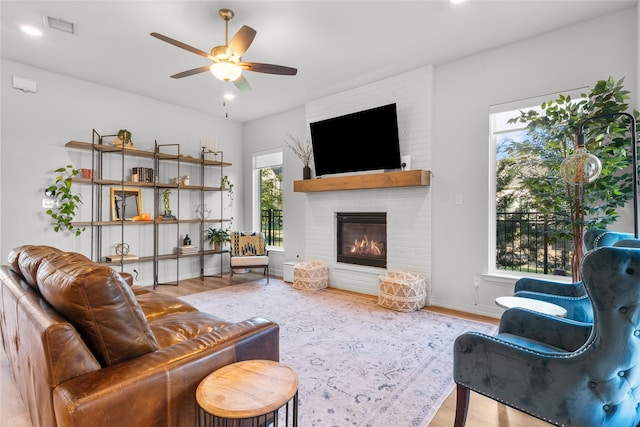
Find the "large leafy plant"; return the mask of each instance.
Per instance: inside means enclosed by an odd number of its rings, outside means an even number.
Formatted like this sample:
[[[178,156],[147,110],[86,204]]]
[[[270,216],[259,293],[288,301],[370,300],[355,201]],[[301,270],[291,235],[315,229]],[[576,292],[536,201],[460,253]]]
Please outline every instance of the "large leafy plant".
[[[571,154],[575,147],[575,138],[581,125],[587,118],[624,112],[628,109],[629,92],[623,89],[623,79],[616,81],[610,76],[607,80],[601,80],[578,100],[562,95],[541,105],[541,110],[521,111],[519,116],[511,119],[509,123],[526,123],[526,138],[521,141],[511,141],[505,147],[512,164],[512,171],[531,207],[538,212],[555,216],[567,215],[566,224],[559,224],[557,231],[546,236],[547,241],[555,241],[559,239],[573,239],[574,245],[571,257],[572,276],[575,281],[580,280],[580,266],[583,254],[583,236],[585,229],[606,227],[617,220],[619,216],[618,208],[626,204],[634,196],[631,169],[630,119],[621,116],[598,119],[587,122],[585,130],[585,145],[588,151],[598,157],[602,163],[602,174],[596,181],[585,185],[565,184],[560,175],[560,166],[565,157]],[[639,113],[634,110],[633,115],[637,118]]]

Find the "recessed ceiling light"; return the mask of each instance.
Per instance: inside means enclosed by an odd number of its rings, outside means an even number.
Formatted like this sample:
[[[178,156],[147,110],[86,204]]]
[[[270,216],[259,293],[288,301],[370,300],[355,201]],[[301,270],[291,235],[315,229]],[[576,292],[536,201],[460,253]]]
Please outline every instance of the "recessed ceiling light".
[[[20,28],[23,32],[29,35],[34,36],[42,36],[42,34],[43,34],[41,30],[33,26],[29,25],[21,25]]]
[[[231,93],[228,93],[228,92],[224,94],[224,98],[228,100],[230,100],[235,99],[235,95]]]
[[[450,3],[454,4],[458,4],[463,3],[468,0],[450,0]]]

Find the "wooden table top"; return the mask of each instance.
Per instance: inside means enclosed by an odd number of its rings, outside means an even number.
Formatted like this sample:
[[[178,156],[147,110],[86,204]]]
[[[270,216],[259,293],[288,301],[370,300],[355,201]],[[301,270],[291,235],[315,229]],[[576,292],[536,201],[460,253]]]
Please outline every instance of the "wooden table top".
[[[514,308],[516,307],[528,309],[542,313],[560,317],[566,317],[567,311],[562,307],[548,302],[527,298],[511,296],[504,296],[496,298],[495,303],[499,306],[505,308]]]
[[[298,378],[296,373],[290,368],[277,362],[266,360],[248,360],[225,366],[208,375],[199,385],[196,391],[196,398],[200,407],[208,413],[222,418],[235,419],[251,418],[270,413],[283,406],[294,396],[298,389]]]

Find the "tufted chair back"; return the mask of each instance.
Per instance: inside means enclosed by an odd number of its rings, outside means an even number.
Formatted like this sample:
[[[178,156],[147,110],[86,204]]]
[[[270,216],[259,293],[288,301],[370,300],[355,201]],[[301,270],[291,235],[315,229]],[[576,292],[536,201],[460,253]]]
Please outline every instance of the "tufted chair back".
[[[590,229],[585,232],[583,238],[583,242],[586,250],[588,251],[595,248],[607,246],[614,246],[617,241],[628,239],[633,239],[635,234],[621,232],[611,231],[604,229]]]
[[[464,426],[470,389],[522,411],[557,425],[588,427],[636,427],[640,422],[640,285],[640,249],[624,247],[602,247],[589,252],[584,258],[582,270],[584,284],[593,306],[594,318],[593,326],[586,342],[580,340],[579,335],[585,333],[584,327],[570,320],[551,317],[539,314],[536,322],[518,322],[518,318],[531,320],[531,312],[522,317],[524,310],[512,309],[503,314],[498,335],[492,337],[476,333],[466,333],[457,338],[454,349],[454,378],[458,386],[458,403],[455,427]],[[584,343],[569,351],[566,344],[570,336],[577,336],[575,341]]]

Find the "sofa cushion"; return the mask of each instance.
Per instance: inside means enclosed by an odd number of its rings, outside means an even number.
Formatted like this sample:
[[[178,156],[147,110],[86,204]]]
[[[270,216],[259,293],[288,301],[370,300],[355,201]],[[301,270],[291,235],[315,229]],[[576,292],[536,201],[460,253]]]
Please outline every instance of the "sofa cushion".
[[[225,327],[230,324],[222,319],[211,314],[197,311],[191,312],[175,313],[155,318],[149,322],[160,348],[165,348],[173,345]]]
[[[27,245],[15,248],[9,256],[9,261],[13,269],[17,261],[18,270],[13,270],[20,273],[27,284],[28,284],[34,289],[38,291],[37,278],[37,271],[39,266],[43,259],[50,255],[60,253],[61,251],[53,247],[42,245]]]
[[[43,259],[37,273],[38,286],[43,297],[63,316],[76,327],[91,350],[104,367],[145,354],[158,348],[157,342],[131,289],[113,269],[93,262],[81,254],[68,252],[50,256]]]
[[[170,314],[177,313],[193,312],[198,310],[195,307],[175,297],[151,291],[137,294],[134,289],[137,301],[145,315],[147,321]]]
[[[7,258],[9,267],[11,268],[11,270],[20,275],[22,275],[20,270],[19,261],[19,256],[22,251],[26,248],[33,246],[31,245],[20,246],[15,248],[10,251]]]

